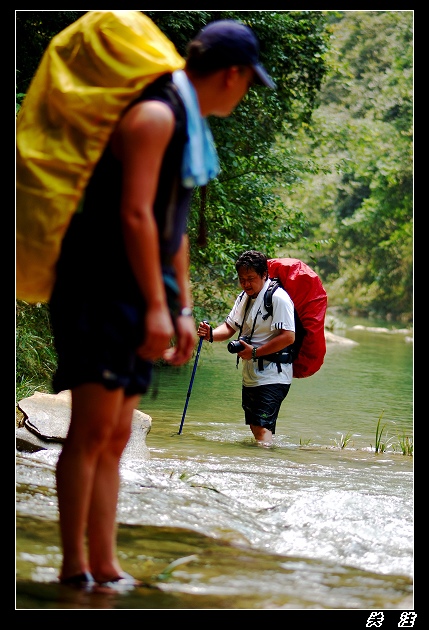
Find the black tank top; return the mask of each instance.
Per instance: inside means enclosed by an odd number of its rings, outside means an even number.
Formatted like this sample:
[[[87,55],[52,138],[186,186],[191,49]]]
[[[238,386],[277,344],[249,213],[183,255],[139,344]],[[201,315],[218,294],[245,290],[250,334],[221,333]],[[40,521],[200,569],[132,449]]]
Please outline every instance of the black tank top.
[[[60,258],[57,267],[57,278],[62,277],[72,283],[79,276],[80,290],[84,282],[90,291],[103,292],[107,291],[122,295],[139,292],[126,254],[120,219],[120,205],[122,185],[122,164],[113,154],[109,144],[96,166],[87,186],[79,209],[74,215],[63,242]],[[186,111],[169,74],[165,74],[148,86],[130,107],[143,100],[158,100],[166,103],[173,111],[176,121],[174,132],[163,158],[154,207],[155,218],[158,226],[162,264],[168,266],[172,256],[177,252],[186,229],[192,190],[183,187],[181,181],[181,169],[184,146],[187,140]]]

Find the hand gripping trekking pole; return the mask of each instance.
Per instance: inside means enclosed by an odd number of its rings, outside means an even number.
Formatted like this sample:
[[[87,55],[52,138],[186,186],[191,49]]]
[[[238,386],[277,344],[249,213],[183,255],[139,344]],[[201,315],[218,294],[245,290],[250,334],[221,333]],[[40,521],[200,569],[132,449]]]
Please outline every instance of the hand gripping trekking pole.
[[[182,432],[182,430],[189,401],[192,389],[194,379],[198,362],[201,349],[204,338],[201,336],[198,344],[196,356],[193,369],[189,386],[185,405],[178,434],[179,436]],[[204,321],[205,324],[209,322]]]

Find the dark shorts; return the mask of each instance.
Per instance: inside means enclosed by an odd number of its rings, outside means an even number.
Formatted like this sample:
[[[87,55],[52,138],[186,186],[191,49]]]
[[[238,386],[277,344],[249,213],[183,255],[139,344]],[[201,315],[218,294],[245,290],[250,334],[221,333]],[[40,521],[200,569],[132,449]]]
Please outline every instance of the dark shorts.
[[[245,413],[245,424],[260,426],[271,431],[274,436],[275,432],[277,418],[282,403],[288,393],[290,388],[289,384],[272,384],[253,387],[242,387],[242,407]]]
[[[54,290],[50,304],[50,312],[58,363],[58,367],[53,379],[52,386],[56,393],[87,383],[100,383],[110,390],[124,388],[126,395],[145,394],[150,384],[153,366],[151,362],[144,361],[137,356],[136,350],[143,340],[143,325],[144,309],[143,304],[138,306],[117,300],[73,300]]]

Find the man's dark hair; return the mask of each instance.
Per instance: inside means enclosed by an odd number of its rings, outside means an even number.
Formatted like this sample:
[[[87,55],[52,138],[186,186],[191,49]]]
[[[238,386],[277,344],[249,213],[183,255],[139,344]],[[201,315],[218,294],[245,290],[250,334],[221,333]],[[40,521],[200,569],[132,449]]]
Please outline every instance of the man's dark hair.
[[[253,268],[260,277],[262,277],[268,273],[267,257],[261,252],[253,250],[249,250],[241,254],[237,260],[235,264],[236,271],[238,272],[240,267],[244,267],[247,269]]]

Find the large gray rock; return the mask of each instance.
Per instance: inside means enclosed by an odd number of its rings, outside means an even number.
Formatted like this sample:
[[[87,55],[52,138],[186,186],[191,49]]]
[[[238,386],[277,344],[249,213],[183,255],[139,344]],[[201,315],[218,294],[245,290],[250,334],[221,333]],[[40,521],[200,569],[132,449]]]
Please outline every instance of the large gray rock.
[[[68,432],[71,413],[71,396],[70,391],[65,391],[56,395],[37,392],[30,397],[20,400],[17,406],[24,416],[23,426],[16,429],[16,448],[20,451],[33,452],[43,449],[52,448],[60,450]],[[152,421],[149,415],[134,409],[131,438],[124,452],[124,457],[142,458],[146,460],[149,456],[149,451],[145,443],[146,437],[150,430]]]

